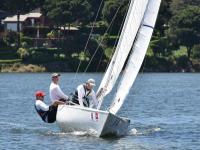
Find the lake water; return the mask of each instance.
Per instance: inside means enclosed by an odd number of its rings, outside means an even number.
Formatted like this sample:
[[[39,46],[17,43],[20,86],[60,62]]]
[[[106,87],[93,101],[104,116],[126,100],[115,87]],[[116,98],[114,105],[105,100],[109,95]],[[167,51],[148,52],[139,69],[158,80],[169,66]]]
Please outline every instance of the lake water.
[[[137,79],[135,84],[126,100],[126,101],[119,113],[119,116],[129,117],[131,120],[130,132],[126,136],[119,138],[97,138],[83,132],[63,133],[60,132],[56,124],[47,124],[42,122],[34,109],[34,103],[35,99],[34,94],[36,90],[44,90],[47,95],[45,99],[48,104],[49,102],[48,90],[50,82],[50,73],[25,73],[21,74],[15,73],[12,74],[0,73],[0,80],[0,150],[15,149],[31,149],[29,150],[40,149],[44,150],[49,149],[65,150],[68,149],[98,149],[109,150],[113,149],[120,150],[124,149],[137,150],[169,150],[173,149],[184,150],[200,150],[200,74],[188,74],[184,73],[174,74],[176,73],[168,74],[157,73],[155,74],[140,74]],[[78,84],[90,78],[94,78],[98,84],[99,84],[103,74],[78,74],[76,78],[74,73],[63,73],[60,81],[60,85],[64,92],[68,94],[73,91]],[[114,93],[111,93],[107,98],[103,106],[105,109],[111,102],[111,100]]]

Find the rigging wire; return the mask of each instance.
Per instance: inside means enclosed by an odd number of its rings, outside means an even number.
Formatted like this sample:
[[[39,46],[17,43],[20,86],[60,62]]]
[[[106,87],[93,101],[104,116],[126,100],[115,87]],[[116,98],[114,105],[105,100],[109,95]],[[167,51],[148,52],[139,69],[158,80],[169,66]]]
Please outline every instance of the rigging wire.
[[[97,68],[95,72],[97,72],[99,68],[101,63],[102,63],[103,55],[104,55],[104,51],[102,51],[101,54],[101,56],[98,62]],[[111,30],[108,32],[108,35],[110,35]],[[112,29],[113,24],[112,23],[111,27]],[[115,44],[114,43],[114,45],[115,45]],[[113,47],[113,49],[114,49],[114,48]],[[112,54],[111,53],[111,55],[112,55]],[[109,59],[110,59],[110,58],[109,57]],[[106,65],[106,67],[107,67],[107,66]]]
[[[123,22],[125,22],[125,20],[129,9],[126,10],[126,15],[124,15]],[[121,32],[124,24],[121,24],[121,29],[119,31],[121,30]],[[131,4],[131,1],[130,0],[128,5],[130,5]],[[109,67],[111,62],[109,64],[107,64],[108,66],[107,67]],[[103,96],[103,97],[106,96],[104,94],[100,96]],[[108,83],[109,78],[107,79],[107,83]],[[114,51],[113,52],[114,54],[113,55],[115,55]],[[112,71],[109,74],[111,74],[112,73]],[[107,85],[103,86],[106,87]],[[101,101],[101,103],[104,101]],[[110,70],[112,70],[111,68]],[[101,107],[101,104],[100,104]],[[119,33],[118,33],[119,34]],[[117,41],[116,41],[117,42]],[[112,61],[112,60],[111,61]],[[113,65],[112,66],[113,66]],[[102,99],[103,100],[103,99]]]
[[[103,0],[101,0],[101,2],[98,9],[97,13],[95,17],[95,20],[93,21],[92,28],[91,30],[88,38],[86,44],[84,48],[84,52],[83,52],[85,55],[86,49],[87,47],[92,34],[92,31],[93,33],[95,23],[99,15],[100,10],[103,3]],[[82,61],[80,59],[79,64],[77,69],[73,80],[75,80],[80,67]]]
[[[100,61],[99,61],[95,72],[97,72],[99,68],[103,57],[103,53],[101,53]]]
[[[106,33],[108,33],[108,32],[112,25],[120,9],[123,4],[122,2],[121,4],[118,8],[114,16],[111,21],[111,22],[108,27],[103,36],[99,44],[98,45],[98,46],[92,56],[85,70],[84,71],[85,74],[88,69],[93,59],[101,45],[104,39],[105,39]],[[119,28],[122,28],[122,24],[121,27]],[[125,16],[124,19],[125,21]],[[116,41],[115,44],[117,43]],[[119,32],[118,33],[119,35]],[[113,48],[114,50],[114,47]]]
[[[128,12],[128,8],[127,7],[126,11],[125,15],[124,15],[122,23],[118,32],[117,37],[119,37],[123,27],[126,17],[126,16]],[[118,40],[120,39],[116,40],[115,41],[114,45],[112,49],[112,54],[111,55],[113,56],[115,51],[114,50],[116,47],[118,43]],[[110,63],[110,61],[108,64],[107,62],[106,70],[107,70]],[[130,2],[132,1],[130,1],[128,5],[130,5]],[[111,57],[112,58],[111,56],[110,60],[111,62]]]

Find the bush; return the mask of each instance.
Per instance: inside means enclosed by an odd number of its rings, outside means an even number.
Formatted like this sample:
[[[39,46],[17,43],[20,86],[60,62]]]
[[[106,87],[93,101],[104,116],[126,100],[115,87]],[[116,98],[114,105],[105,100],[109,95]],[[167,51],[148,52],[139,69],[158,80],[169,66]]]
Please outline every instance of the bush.
[[[88,54],[87,54],[83,52],[78,53],[80,54],[74,53],[71,55],[73,59],[74,58],[82,61],[89,61],[89,59]]]
[[[0,39],[0,47],[7,47],[7,46],[6,42],[2,39]]]
[[[31,63],[45,63],[47,62],[58,61],[56,60],[61,61],[66,60],[68,59],[66,54],[65,54],[63,50],[54,49],[40,48],[30,48],[29,51],[30,55],[29,55],[28,59],[25,60]]]
[[[184,68],[188,67],[188,58],[185,54],[184,56],[182,56],[176,59],[177,65],[178,66]]]
[[[59,54],[59,58],[62,60],[64,60],[66,57],[66,55],[64,54]]]
[[[21,44],[22,48],[28,48],[28,46],[27,42],[22,42]]]
[[[196,45],[194,45],[192,49],[192,58],[196,58],[200,59],[200,44]]]
[[[17,32],[11,31],[7,31],[5,34],[5,41],[7,44],[8,45],[16,45],[18,37]]]
[[[170,55],[171,51],[170,53],[169,49],[167,49],[168,45],[168,41],[167,37],[154,37],[154,40],[151,40],[150,44],[150,48],[151,48],[154,54],[154,55],[159,56],[166,56]]]
[[[29,37],[23,36],[21,39],[21,43],[27,42],[26,43],[28,48],[29,47],[30,47],[34,45],[34,40]]]
[[[173,51],[172,54],[175,58],[178,58],[182,56],[186,56],[187,54],[187,48],[182,46],[180,46],[180,49]]]
[[[66,55],[62,53],[61,54],[55,53],[53,56],[54,59],[57,60],[65,60],[66,59]]]
[[[49,38],[53,38],[58,37],[58,31],[54,30],[50,31],[49,34],[48,32],[46,36]]]
[[[19,48],[17,52],[17,54],[21,57],[19,58],[23,59],[29,56],[29,53],[27,49],[25,48]]]
[[[44,53],[37,51],[32,51],[30,56],[29,60],[36,63],[48,62],[48,61],[52,60],[52,59],[51,55],[47,54],[48,53]]]
[[[112,55],[113,57],[113,52],[115,49],[109,47],[104,50],[105,56],[109,59],[111,59]]]

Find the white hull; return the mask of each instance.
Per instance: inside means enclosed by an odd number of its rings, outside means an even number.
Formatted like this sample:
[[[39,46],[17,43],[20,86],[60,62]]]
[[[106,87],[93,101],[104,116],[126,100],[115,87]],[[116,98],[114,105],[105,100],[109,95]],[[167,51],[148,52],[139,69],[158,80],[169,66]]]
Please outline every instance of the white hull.
[[[65,105],[59,105],[58,107],[56,120],[61,130],[61,131],[65,132],[80,131],[95,132],[95,135],[99,137],[110,135],[121,136],[126,135],[128,131],[128,128],[130,124],[130,120],[126,119],[127,118],[122,118],[112,114],[107,111],[103,111],[95,109],[88,108],[84,108],[79,106]]]

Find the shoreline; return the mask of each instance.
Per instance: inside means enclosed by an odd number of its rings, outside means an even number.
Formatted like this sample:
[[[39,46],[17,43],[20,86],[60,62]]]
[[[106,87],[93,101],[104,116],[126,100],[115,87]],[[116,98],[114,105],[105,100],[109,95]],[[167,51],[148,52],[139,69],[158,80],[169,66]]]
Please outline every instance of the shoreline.
[[[40,73],[57,72],[63,72],[70,73],[74,73],[76,72],[71,70],[74,70],[68,67],[70,66],[66,65],[60,64],[60,67],[59,64],[49,63],[51,64],[27,64],[19,63],[15,63],[13,64],[0,64],[0,73]],[[173,68],[173,70],[169,70],[165,68],[162,68],[162,70],[149,68],[145,67],[145,68],[140,69],[140,74],[141,72],[148,73],[200,73],[200,71],[199,69],[195,70],[195,69],[190,67],[188,68]],[[98,71],[98,73],[104,73],[104,71]],[[94,71],[91,71],[87,73],[91,73]],[[79,73],[82,73],[80,70]],[[95,73],[97,73],[96,71]],[[52,69],[49,69],[50,68]],[[167,70],[169,71],[166,71]]]

